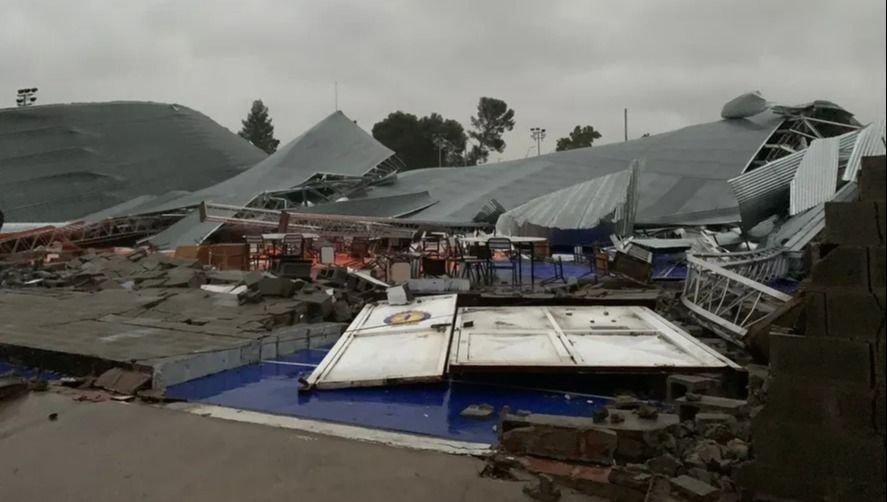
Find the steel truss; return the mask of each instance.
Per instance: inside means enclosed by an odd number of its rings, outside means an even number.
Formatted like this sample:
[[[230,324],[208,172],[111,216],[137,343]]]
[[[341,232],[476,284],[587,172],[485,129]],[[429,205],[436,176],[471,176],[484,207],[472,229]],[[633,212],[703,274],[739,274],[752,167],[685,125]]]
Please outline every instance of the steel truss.
[[[733,270],[719,264],[688,254],[687,259],[688,270],[681,301],[698,320],[724,339],[740,345],[750,326],[772,312],[792,297],[733,271],[754,269],[758,277],[766,277],[772,273],[768,269],[776,266],[768,263],[775,263],[773,257],[764,257],[760,260],[750,259],[738,259],[731,263],[727,263]]]
[[[226,205],[205,202],[199,208],[201,221],[209,221],[246,226],[262,227],[282,232],[297,233],[310,233],[328,237],[356,237],[412,238],[419,230],[465,231],[477,229],[482,225],[470,224],[448,226],[433,222],[379,217],[367,217],[302,213],[288,211]]]
[[[69,248],[80,248],[104,245],[120,241],[140,238],[160,232],[179,219],[181,215],[164,215],[111,218],[96,222],[77,222],[59,227],[46,227],[10,234],[0,239],[0,257],[32,252],[42,248],[48,248],[59,245]]]
[[[786,249],[782,247],[742,252],[722,253],[694,253],[692,256],[730,271],[757,282],[764,283],[783,277],[788,270],[789,263],[786,254]]]

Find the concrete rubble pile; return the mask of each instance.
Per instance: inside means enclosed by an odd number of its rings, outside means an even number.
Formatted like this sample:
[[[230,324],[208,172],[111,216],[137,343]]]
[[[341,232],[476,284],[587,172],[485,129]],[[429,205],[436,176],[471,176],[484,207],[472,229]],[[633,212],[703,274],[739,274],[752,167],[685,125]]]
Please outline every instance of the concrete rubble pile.
[[[366,292],[376,290],[376,286],[368,287],[356,281],[336,281],[322,280],[315,284],[299,279],[294,280],[259,271],[215,270],[195,260],[171,257],[163,254],[149,254],[144,250],[138,250],[126,255],[93,252],[65,261],[59,261],[37,266],[0,268],[0,287],[38,292],[48,288],[58,292],[55,296],[61,298],[61,290],[92,293],[109,290],[118,290],[119,294],[154,295],[164,298],[187,298],[193,310],[197,311],[210,305],[244,306],[236,311],[245,321],[233,325],[241,329],[270,329],[276,326],[305,322],[333,321],[346,322],[363,306]],[[337,271],[349,278],[344,269],[331,269]],[[261,307],[248,307],[254,303]]]
[[[765,379],[757,372],[749,382],[750,401],[722,397],[724,384],[714,376],[688,375],[672,375],[669,380],[671,399],[663,405],[654,405],[629,395],[619,395],[608,405],[598,410],[590,417],[573,417],[533,414],[503,410],[498,427],[500,438],[499,450],[489,458],[483,474],[510,479],[542,477],[586,494],[611,500],[630,501],[692,501],[741,500],[734,478],[736,470],[749,459],[751,448],[750,416],[760,410],[759,399]],[[694,391],[705,391],[713,395],[699,394]]]
[[[71,375],[100,375],[111,368],[122,367],[148,375],[146,382],[158,388],[244,364],[288,354],[299,349],[332,343],[368,299],[385,293],[379,285],[338,268],[321,274],[334,277],[311,282],[274,276],[265,272],[213,269],[194,260],[175,258],[141,249],[124,255],[107,252],[89,252],[76,258],[34,266],[10,266],[0,269],[0,358]]]

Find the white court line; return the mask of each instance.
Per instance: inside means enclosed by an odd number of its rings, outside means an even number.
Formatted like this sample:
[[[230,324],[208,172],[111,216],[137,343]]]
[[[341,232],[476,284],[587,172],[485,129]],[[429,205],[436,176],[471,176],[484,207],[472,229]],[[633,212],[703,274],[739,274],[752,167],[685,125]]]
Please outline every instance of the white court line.
[[[294,362],[283,361],[267,360],[262,360],[261,363],[274,364],[284,365],[299,366],[315,368],[317,367],[317,364],[304,363]]]
[[[166,408],[219,419],[272,426],[281,428],[297,430],[330,436],[398,447],[463,455],[484,455],[491,452],[491,444],[466,442],[413,434],[389,431],[364,427],[291,417],[218,406],[193,403],[171,403],[164,406]]]

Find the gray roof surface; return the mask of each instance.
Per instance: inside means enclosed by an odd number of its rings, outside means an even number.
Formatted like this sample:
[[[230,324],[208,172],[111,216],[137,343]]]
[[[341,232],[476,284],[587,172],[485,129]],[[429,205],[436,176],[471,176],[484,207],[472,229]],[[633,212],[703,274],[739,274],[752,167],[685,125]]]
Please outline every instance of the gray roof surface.
[[[349,216],[364,216],[371,215],[375,217],[401,217],[415,212],[437,203],[426,191],[378,198],[362,198],[333,203],[319,205],[311,207],[293,209],[293,211],[304,213],[344,215]]]
[[[394,184],[372,188],[372,197],[427,191],[438,203],[411,216],[416,219],[457,223],[469,222],[487,200],[496,199],[507,209],[512,209],[537,197],[598,177],[626,169],[634,159],[642,160],[644,165],[639,175],[638,224],[701,224],[739,222],[737,202],[726,180],[740,174],[765,141],[783,120],[769,111],[745,119],[720,120],[630,141],[548,154],[530,158],[466,168],[428,168],[401,173]]]
[[[263,152],[199,112],[180,105],[145,102],[109,102],[105,103],[61,104],[0,109],[0,209],[5,213],[7,221],[62,221],[75,219],[147,195],[162,195],[174,190],[197,190],[232,177],[266,157]]]
[[[378,142],[338,110],[261,162],[232,178],[202,190],[154,205],[140,205],[139,212],[152,212],[169,210],[196,205],[203,201],[244,207],[263,192],[286,190],[303,183],[316,174],[321,173],[349,176],[362,176],[395,153]],[[219,224],[211,222],[200,222],[191,217],[178,222],[159,234],[151,238],[151,242],[163,249],[202,242]]]
[[[616,209],[626,202],[631,175],[631,169],[625,169],[621,171],[596,178],[536,198],[504,213],[499,217],[496,227],[497,232],[507,235],[529,235],[548,236],[552,230],[580,230],[596,228],[605,219],[615,220]]]

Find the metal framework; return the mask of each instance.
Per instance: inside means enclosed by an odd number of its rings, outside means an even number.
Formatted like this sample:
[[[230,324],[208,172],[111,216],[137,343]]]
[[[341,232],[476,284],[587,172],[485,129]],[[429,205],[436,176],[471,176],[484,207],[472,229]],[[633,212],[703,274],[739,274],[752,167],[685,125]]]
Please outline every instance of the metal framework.
[[[466,224],[455,226],[443,226],[438,223],[382,217],[366,217],[302,213],[279,210],[234,206],[204,202],[199,208],[201,221],[210,221],[223,223],[271,228],[294,233],[310,233],[328,237],[348,237],[361,236],[366,237],[411,238],[419,230],[438,229],[456,231],[473,230],[482,226],[475,224]]]
[[[792,298],[787,295],[720,265],[689,254],[687,258],[688,271],[681,300],[696,318],[726,340],[741,345],[749,327]],[[738,259],[726,265],[738,270],[748,267],[757,267],[773,260],[752,258],[744,260]],[[774,265],[765,265],[756,272],[761,276],[768,276],[767,268]]]
[[[97,222],[77,222],[59,227],[45,227],[7,235],[0,239],[0,257],[32,252],[42,248],[57,246],[81,248],[101,245],[131,239],[135,239],[160,232],[179,219],[182,215],[164,215],[125,217],[108,219]]]
[[[786,248],[769,248],[760,250],[726,253],[693,253],[693,257],[715,265],[757,282],[766,283],[782,277],[788,271],[788,259],[786,255]]]
[[[384,184],[394,179],[399,171],[405,169],[405,165],[399,157],[392,155],[362,176],[349,176],[326,173],[318,173],[299,185],[289,189],[263,193],[250,203],[250,206],[268,209],[286,209],[300,206],[309,202],[314,203],[332,202],[344,197],[349,197],[373,185]]]
[[[750,162],[744,172],[750,171],[786,156],[807,149],[811,141],[824,138],[831,137],[860,129],[860,124],[843,123],[816,117],[816,110],[799,110],[782,107],[775,107],[774,110],[786,116],[783,122],[763,145],[757,154]]]

